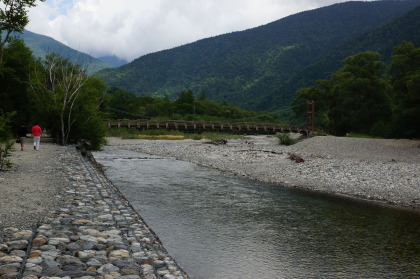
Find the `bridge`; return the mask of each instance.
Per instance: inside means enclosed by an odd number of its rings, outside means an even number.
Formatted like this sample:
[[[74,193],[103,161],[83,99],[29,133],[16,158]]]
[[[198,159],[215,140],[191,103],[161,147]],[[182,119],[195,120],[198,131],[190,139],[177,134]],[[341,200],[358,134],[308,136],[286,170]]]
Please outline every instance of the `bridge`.
[[[135,120],[107,120],[105,121],[108,128],[136,128],[140,130],[155,129],[177,130],[189,132],[204,132],[209,131],[232,132],[255,133],[269,134],[282,133],[293,133],[308,134],[314,129],[311,127],[304,127],[287,125],[283,124],[261,123],[235,122],[224,122],[202,121],[165,120],[149,120],[145,119]]]

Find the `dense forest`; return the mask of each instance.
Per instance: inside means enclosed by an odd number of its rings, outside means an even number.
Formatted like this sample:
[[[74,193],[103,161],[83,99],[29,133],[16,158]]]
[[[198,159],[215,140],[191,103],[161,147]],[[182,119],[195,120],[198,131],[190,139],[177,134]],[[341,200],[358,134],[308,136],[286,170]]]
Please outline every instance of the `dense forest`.
[[[317,108],[315,117],[317,126],[326,128],[338,135],[344,135],[348,133],[361,133],[375,136],[405,138],[420,138],[420,48],[416,48],[411,42],[405,41],[393,49],[394,53],[391,59],[391,63],[387,65],[381,61],[381,55],[377,52],[368,51],[351,56],[344,59],[342,68],[335,73],[327,80],[317,80],[315,85],[298,90],[297,95],[292,104],[297,115],[305,112],[307,100],[314,100]]]
[[[193,91],[196,97],[205,89],[209,99],[219,102],[224,100],[231,104],[253,110],[275,110],[288,107],[297,89],[292,81],[298,79],[301,87],[308,86],[316,80],[326,78],[340,67],[340,63],[346,56],[369,50],[369,46],[361,43],[349,53],[330,64],[324,64],[322,70],[315,73],[322,74],[310,79],[300,74],[309,66],[330,55],[348,43],[362,36],[381,27],[385,24],[404,15],[416,6],[420,4],[419,0],[407,1],[346,2],[293,15],[260,27],[205,39],[172,49],[146,55],[118,68],[100,71],[98,75],[110,86],[115,86],[140,96],[151,96],[163,98],[167,94],[171,100],[175,100],[182,90],[189,88]],[[390,45],[391,51],[393,46],[405,40],[417,43],[414,37],[418,38],[419,30],[418,15],[409,26],[391,26],[386,30],[391,34],[378,41],[383,46],[389,46],[389,38],[397,34],[398,42]],[[387,53],[380,53],[385,57]]]
[[[191,90],[183,90],[175,101],[171,101],[167,95],[163,98],[156,98],[148,96],[137,96],[119,88],[113,87],[108,90],[107,97],[104,106],[104,117],[111,119],[131,119],[135,118],[140,119],[147,119],[154,118],[158,119],[185,120],[220,121],[266,122],[274,123],[279,121],[271,114],[266,112],[255,112],[249,111],[230,105],[224,101],[218,103],[208,99],[205,91],[201,91],[197,99]]]

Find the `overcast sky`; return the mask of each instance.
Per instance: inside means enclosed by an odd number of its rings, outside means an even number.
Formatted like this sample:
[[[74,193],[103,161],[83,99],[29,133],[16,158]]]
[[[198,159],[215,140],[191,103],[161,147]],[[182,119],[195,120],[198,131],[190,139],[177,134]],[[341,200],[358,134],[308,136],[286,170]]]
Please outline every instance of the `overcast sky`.
[[[217,35],[259,26],[302,11],[309,10],[348,0],[119,0],[48,0],[44,2],[37,2],[37,6],[29,10],[30,22],[26,28],[30,31],[49,36],[77,50],[90,54],[95,57],[113,55],[129,61],[148,53],[171,48],[205,38]]]

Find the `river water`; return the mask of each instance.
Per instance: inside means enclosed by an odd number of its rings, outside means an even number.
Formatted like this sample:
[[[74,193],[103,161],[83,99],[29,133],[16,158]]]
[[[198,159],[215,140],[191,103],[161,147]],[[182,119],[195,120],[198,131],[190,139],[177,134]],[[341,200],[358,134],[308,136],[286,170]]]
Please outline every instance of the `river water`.
[[[103,165],[107,176],[122,193],[160,238],[164,246],[191,278],[420,278],[420,213],[339,198],[296,191],[275,185],[258,182],[170,158],[142,154],[121,147],[105,147],[104,151],[94,153],[96,160]]]

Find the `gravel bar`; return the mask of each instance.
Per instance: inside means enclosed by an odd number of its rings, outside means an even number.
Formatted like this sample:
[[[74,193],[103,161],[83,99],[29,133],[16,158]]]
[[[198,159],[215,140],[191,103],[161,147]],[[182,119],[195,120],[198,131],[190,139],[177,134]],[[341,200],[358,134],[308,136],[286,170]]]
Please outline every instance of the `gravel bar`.
[[[97,167],[85,158],[72,146],[63,147],[50,143],[41,143],[39,151],[31,150],[32,146],[28,144],[30,148],[20,151],[20,146],[15,145],[16,152],[11,156],[14,163],[12,170],[0,172],[0,278],[17,278],[34,279],[38,278],[129,279],[143,278],[150,279],[158,278],[173,279],[189,278],[166,251],[155,234],[119,192]]]

